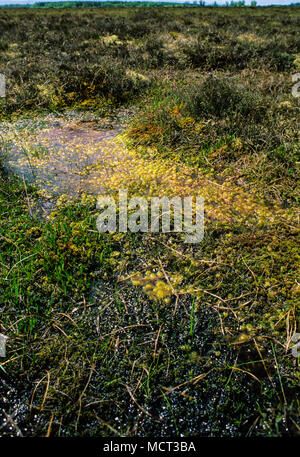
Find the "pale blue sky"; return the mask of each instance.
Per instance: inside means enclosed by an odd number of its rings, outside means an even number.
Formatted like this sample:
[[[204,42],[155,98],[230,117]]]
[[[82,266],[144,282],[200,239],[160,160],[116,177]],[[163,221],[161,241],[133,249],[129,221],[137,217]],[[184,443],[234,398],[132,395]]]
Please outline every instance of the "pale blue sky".
[[[265,5],[289,5],[293,3],[299,3],[300,1],[300,0],[256,0],[258,5],[264,6]],[[23,4],[34,3],[39,0],[4,0],[0,0],[0,5],[9,4]],[[207,5],[214,3],[215,0],[204,0]],[[223,4],[227,1],[225,0],[217,0],[217,3],[222,4]],[[164,0],[167,1],[180,2],[180,0]],[[252,0],[246,0],[246,4],[250,4]],[[39,1],[58,1],[56,0],[41,0]],[[153,0],[156,1],[165,1],[163,0]],[[181,0],[184,1],[190,1],[188,0]],[[194,0],[190,0],[191,2]]]

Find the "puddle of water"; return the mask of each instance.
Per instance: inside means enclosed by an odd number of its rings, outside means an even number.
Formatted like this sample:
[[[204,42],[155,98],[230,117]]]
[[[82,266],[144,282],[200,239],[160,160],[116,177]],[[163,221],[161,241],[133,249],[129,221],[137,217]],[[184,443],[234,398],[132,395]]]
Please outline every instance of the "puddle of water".
[[[26,125],[24,129],[9,125],[3,135],[6,140],[6,144],[4,156],[4,165],[11,171],[17,175],[25,178],[28,182],[36,184],[45,196],[60,195],[64,194],[75,197],[83,193],[96,195],[107,191],[107,180],[114,171],[116,162],[120,162],[125,151],[121,144],[116,139],[121,130],[121,126],[104,128],[95,121],[71,120],[62,118],[50,119],[35,129],[33,124]]]
[[[10,385],[0,376],[0,437],[14,437],[16,436],[21,437],[33,433],[32,424],[28,421],[29,413],[29,405],[18,391]],[[36,416],[33,421],[34,423],[37,416]]]

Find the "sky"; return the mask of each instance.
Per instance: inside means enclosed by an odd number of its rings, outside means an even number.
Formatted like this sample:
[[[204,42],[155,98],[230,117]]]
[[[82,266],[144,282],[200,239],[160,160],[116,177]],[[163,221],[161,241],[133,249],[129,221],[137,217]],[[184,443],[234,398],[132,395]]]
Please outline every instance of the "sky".
[[[293,3],[299,3],[300,1],[300,0],[255,0],[257,1],[257,5],[263,6],[270,5],[289,5]],[[25,4],[34,3],[37,1],[58,1],[56,0],[0,0],[0,5],[15,4]],[[205,0],[206,5],[212,4],[215,0]],[[175,1],[180,3],[180,0],[153,0],[156,1],[171,1],[175,2]],[[226,0],[216,0],[219,5],[220,4],[224,4]],[[246,4],[250,4],[252,0],[246,0]],[[181,0],[184,1],[189,1],[193,2],[193,0]]]

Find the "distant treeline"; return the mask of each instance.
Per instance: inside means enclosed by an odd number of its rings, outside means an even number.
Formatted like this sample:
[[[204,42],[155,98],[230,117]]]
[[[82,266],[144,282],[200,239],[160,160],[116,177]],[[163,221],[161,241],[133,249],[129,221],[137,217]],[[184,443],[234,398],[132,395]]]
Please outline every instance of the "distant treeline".
[[[37,2],[30,6],[36,8],[52,8],[75,7],[129,7],[127,6],[136,7],[148,7],[177,6],[200,6],[195,4],[187,3],[179,3],[181,4],[170,2],[160,2],[126,1],[107,1],[103,2],[93,1],[59,1],[55,2]]]
[[[193,2],[194,3],[189,2],[179,3],[169,2],[137,1],[132,1],[128,0],[129,1],[67,1],[45,2],[37,2],[33,4],[22,4],[0,5],[0,7],[11,8],[64,8],[69,7],[73,8],[84,7],[172,7],[188,7],[205,6],[205,1]]]
[[[152,7],[206,7],[257,7],[257,2],[253,0],[250,5],[245,5],[245,0],[237,1],[227,1],[221,5],[216,2],[207,6],[204,0],[200,0],[178,3],[171,2],[137,1],[133,1],[127,0],[129,1],[67,1],[45,2],[37,2],[33,4],[0,5],[0,7],[11,8],[64,8],[69,7],[73,8],[84,7]],[[295,4],[285,5],[286,6],[300,6],[300,2]],[[274,4],[269,6],[275,6]]]

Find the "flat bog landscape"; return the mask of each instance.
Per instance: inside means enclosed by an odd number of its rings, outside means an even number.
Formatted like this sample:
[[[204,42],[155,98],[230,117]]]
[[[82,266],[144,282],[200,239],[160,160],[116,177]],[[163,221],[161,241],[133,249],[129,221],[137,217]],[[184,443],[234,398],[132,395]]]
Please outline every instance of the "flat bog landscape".
[[[300,431],[299,361],[300,351],[299,304],[300,293],[299,206],[300,7],[171,7],[124,7],[117,4],[113,7],[55,7],[0,8],[0,181],[0,437],[296,437]],[[155,199],[161,199],[161,211],[153,217]],[[179,205],[184,224],[178,220],[174,202]],[[191,219],[185,218],[191,198]],[[198,233],[189,231],[190,223]]]

